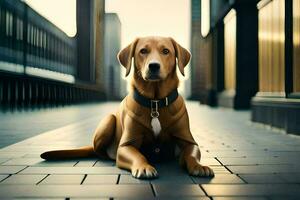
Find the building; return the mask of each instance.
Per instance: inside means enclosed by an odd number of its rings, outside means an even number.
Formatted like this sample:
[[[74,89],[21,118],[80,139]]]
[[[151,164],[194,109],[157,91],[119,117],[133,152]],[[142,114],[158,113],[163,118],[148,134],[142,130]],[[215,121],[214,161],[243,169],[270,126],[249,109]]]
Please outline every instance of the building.
[[[300,68],[299,63],[299,24],[300,0],[294,0],[192,0],[192,10],[200,10],[200,14],[192,11],[192,44],[199,46],[191,48],[193,52],[192,65],[194,74],[192,82],[192,88],[196,88],[196,96],[203,103],[213,106],[217,105],[239,109],[252,109],[252,121],[266,124],[284,129],[288,132],[300,133],[300,107],[299,92],[300,81],[299,74]],[[197,43],[193,38],[197,38]]]
[[[190,46],[192,57],[190,64],[191,70],[190,68],[191,89],[190,96],[189,98],[193,100],[200,100],[201,90],[201,84],[198,82],[202,80],[202,79],[198,77],[201,77],[199,68],[200,64],[200,56],[198,56],[199,52],[200,40],[200,1],[196,0],[192,0],[191,5],[192,3],[191,10],[191,28],[190,35],[191,33],[190,40]]]
[[[104,60],[104,26],[105,22],[104,15],[105,9],[104,0],[77,0],[77,8],[76,12],[77,16],[77,32],[76,36],[77,44],[77,67],[78,65],[77,75],[80,80],[94,83],[98,87],[103,90],[104,76],[103,70]]]
[[[78,102],[99,100],[104,99],[103,82],[102,73],[104,54],[103,56],[104,18],[104,0],[77,0],[77,28],[78,32],[75,38],[68,37],[66,34],[22,1],[16,0],[0,0],[0,102],[2,108],[17,107],[32,107],[39,106],[58,105]]]
[[[252,120],[256,122],[260,122],[284,129],[288,132],[296,133],[300,134],[300,92],[300,64],[299,60],[300,54],[300,35],[299,37],[300,28],[299,24],[300,4],[299,0],[275,0],[271,1],[261,1],[257,4],[259,23],[258,33],[259,39],[259,53],[258,57],[259,63],[258,92],[252,100]]]
[[[105,13],[105,42],[104,46],[105,58],[104,70],[105,78],[105,89],[107,96],[107,100],[116,100],[122,98],[122,87],[124,87],[124,81],[121,77],[121,67],[117,59],[117,55],[121,48],[121,23],[119,18],[116,13]]]

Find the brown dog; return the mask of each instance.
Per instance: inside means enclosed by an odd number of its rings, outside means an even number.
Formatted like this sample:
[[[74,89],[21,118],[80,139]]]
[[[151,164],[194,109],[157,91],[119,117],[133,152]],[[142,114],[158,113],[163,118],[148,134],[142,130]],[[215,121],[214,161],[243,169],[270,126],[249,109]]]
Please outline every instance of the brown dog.
[[[137,39],[119,53],[118,58],[120,62],[126,69],[126,76],[130,73],[133,57],[134,61],[134,75],[131,83],[132,89],[129,95],[124,98],[116,114],[111,114],[101,121],[95,132],[93,146],[80,148],[81,149],[52,151],[43,153],[41,157],[45,159],[59,159],[85,157],[95,155],[116,160],[117,166],[124,169],[130,170],[133,176],[137,178],[153,178],[158,176],[156,169],[147,161],[174,159],[176,147],[179,152],[179,162],[182,167],[186,168],[189,174],[197,176],[214,176],[213,172],[209,167],[200,165],[200,151],[190,132],[188,114],[182,97],[178,95],[177,88],[179,82],[176,71],[176,59],[180,71],[184,76],[184,68],[188,63],[190,59],[190,53],[171,38],[159,37],[145,37]]]

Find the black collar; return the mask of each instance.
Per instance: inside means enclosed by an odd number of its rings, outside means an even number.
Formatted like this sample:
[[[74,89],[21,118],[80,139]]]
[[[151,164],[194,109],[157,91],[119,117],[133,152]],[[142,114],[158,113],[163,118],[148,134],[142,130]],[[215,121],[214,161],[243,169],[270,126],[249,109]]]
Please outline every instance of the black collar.
[[[134,90],[133,97],[136,102],[143,106],[149,108],[153,108],[157,106],[153,104],[157,104],[158,109],[159,108],[162,108],[167,106],[171,104],[176,100],[178,96],[178,92],[177,89],[175,89],[166,97],[162,99],[150,99],[141,95],[137,90],[135,87]]]

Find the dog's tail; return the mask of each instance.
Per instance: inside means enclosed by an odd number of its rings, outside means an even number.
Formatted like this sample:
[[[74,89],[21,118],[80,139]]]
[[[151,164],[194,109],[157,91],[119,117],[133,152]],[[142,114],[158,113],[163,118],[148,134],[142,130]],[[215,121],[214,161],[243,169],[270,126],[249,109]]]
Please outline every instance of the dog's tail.
[[[86,147],[76,148],[78,149],[60,150],[48,151],[43,153],[39,156],[42,156],[40,157],[46,160],[54,160],[67,159],[84,158],[91,157],[95,157],[97,156],[95,152],[94,151],[93,146],[84,146]]]

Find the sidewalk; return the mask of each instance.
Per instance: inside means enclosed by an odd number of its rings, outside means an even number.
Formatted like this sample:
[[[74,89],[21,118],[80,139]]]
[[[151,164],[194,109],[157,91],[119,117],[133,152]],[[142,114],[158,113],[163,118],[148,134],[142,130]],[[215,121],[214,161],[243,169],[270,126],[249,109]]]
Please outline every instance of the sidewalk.
[[[94,199],[183,199],[212,199],[216,200],[231,199],[300,199],[300,137],[287,135],[277,130],[268,129],[259,125],[252,124],[249,120],[250,112],[238,112],[226,109],[212,109],[194,102],[187,102],[190,117],[190,121],[193,134],[201,149],[202,155],[202,163],[211,166],[217,175],[213,178],[197,178],[188,176],[185,171],[181,170],[176,162],[156,165],[160,178],[150,181],[133,179],[129,172],[116,168],[114,162],[92,159],[87,159],[56,162],[46,162],[38,157],[44,150],[71,148],[91,144],[93,132],[98,122],[118,104],[114,103],[108,105],[109,109],[98,110],[99,115],[95,115],[67,126],[44,133],[7,147],[0,150],[0,199],[15,198],[22,199],[67,199],[89,198]]]

